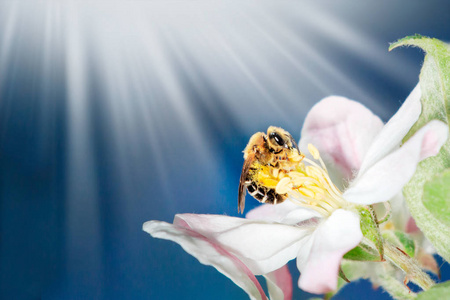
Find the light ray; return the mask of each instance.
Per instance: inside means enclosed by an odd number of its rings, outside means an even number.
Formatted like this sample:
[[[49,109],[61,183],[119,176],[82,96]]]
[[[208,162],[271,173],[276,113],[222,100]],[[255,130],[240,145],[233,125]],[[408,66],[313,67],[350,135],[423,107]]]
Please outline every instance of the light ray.
[[[68,108],[68,158],[67,162],[68,182],[66,211],[67,215],[66,220],[67,243],[66,247],[67,255],[66,269],[70,270],[67,275],[69,282],[75,280],[84,282],[85,288],[101,285],[101,281],[103,269],[101,255],[101,244],[102,238],[100,230],[100,218],[95,163],[93,151],[92,132],[90,117],[92,113],[90,109],[88,80],[89,80],[87,52],[88,48],[83,39],[83,27],[80,23],[77,7],[69,5],[70,13],[66,15],[66,39],[67,69],[66,73]]]

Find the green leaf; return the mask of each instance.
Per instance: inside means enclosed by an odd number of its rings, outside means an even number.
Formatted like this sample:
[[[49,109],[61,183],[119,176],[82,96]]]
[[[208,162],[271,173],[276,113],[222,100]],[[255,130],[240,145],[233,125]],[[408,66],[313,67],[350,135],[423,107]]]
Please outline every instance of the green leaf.
[[[420,76],[420,85],[422,93],[422,112],[417,122],[411,129],[404,141],[408,139],[424,125],[432,120],[437,119],[449,124],[450,106],[450,54],[449,47],[444,43],[438,40],[415,35],[417,36],[407,37],[391,45],[390,50],[400,46],[416,46],[421,48],[427,53],[423,65]],[[450,228],[437,219],[424,205],[422,201],[424,192],[424,184],[428,181],[436,174],[441,172],[445,169],[450,168],[450,143],[448,139],[437,156],[428,158],[420,163],[416,170],[415,174],[404,190],[405,198],[411,213],[415,220],[417,225],[425,235],[433,244],[440,255],[448,261],[450,261]]]
[[[345,282],[349,283],[350,281],[347,277],[346,275],[342,269],[342,267],[339,267],[339,274],[338,272],[339,277],[345,281]]]
[[[436,285],[427,291],[425,292],[419,293],[416,299],[419,300],[429,300],[444,299],[448,299],[448,298],[450,294],[450,281],[448,281],[443,283]]]
[[[345,254],[343,258],[345,259],[357,261],[372,261],[377,262],[381,261],[379,253],[372,249],[364,245],[361,245],[354,248]]]
[[[384,250],[383,246],[383,242],[378,225],[375,220],[376,220],[373,209],[370,207],[359,207],[360,223],[362,233],[364,238],[360,246],[369,246],[378,252],[379,257],[378,261],[383,260]]]
[[[359,207],[358,210],[360,217],[360,224],[362,233],[364,237],[362,241],[359,245],[348,252],[344,256],[344,258],[355,261],[384,261],[383,256],[384,253],[383,242],[378,226],[375,220],[373,209],[370,207]]]
[[[450,226],[450,169],[448,169],[437,175],[430,180],[426,182],[424,188],[423,201],[424,205],[431,213],[437,219],[448,226]]]
[[[405,140],[409,139],[412,135],[430,121],[436,119],[449,124],[450,119],[450,51],[448,45],[439,40],[421,36],[417,35],[406,37],[390,45],[389,51],[401,46],[415,46],[420,48],[427,53],[423,65],[420,76],[420,84],[422,91],[422,114],[416,123],[405,138]]]
[[[409,256],[413,258],[415,257],[415,251],[416,249],[414,241],[409,235],[401,231],[395,230],[385,230],[382,235],[384,239],[385,239],[400,249],[404,252]]]
[[[407,234],[403,232],[399,231],[394,231],[395,235],[402,246],[402,250],[412,258],[414,258],[415,254],[415,244],[413,239]]]

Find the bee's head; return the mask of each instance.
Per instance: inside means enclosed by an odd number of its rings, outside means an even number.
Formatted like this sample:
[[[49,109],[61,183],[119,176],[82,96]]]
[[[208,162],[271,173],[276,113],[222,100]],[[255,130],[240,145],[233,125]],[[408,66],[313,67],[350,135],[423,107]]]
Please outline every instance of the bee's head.
[[[296,149],[300,154],[300,152],[296,143],[292,137],[288,132],[281,128],[273,126],[271,126],[268,128],[266,140],[270,152],[278,153],[286,149],[291,150]]]

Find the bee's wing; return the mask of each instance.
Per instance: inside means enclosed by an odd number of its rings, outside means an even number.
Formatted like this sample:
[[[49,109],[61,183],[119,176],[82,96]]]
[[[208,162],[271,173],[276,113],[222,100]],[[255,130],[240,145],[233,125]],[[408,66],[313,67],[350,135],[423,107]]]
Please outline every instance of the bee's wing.
[[[251,165],[254,160],[254,155],[249,156],[244,162],[240,178],[239,186],[238,199],[238,212],[242,213],[244,212],[245,204],[246,188],[247,184],[245,182]]]

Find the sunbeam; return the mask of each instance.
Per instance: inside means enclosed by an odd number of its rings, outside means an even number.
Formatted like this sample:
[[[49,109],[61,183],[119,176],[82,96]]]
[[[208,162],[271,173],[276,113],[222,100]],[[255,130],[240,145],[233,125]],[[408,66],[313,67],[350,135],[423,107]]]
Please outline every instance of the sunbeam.
[[[82,280],[84,285],[101,289],[101,276],[103,272],[101,254],[100,214],[99,209],[97,173],[95,169],[96,164],[94,156],[93,143],[92,114],[90,98],[90,75],[89,70],[90,60],[87,52],[89,48],[83,38],[85,29],[81,24],[76,7],[69,7],[71,14],[66,16],[65,32],[66,70],[67,99],[68,103],[67,108],[68,145],[67,170],[66,230],[67,236],[66,254],[67,258],[66,266],[67,270],[77,270],[68,272],[68,281],[77,280]],[[88,268],[91,272],[85,272]]]

